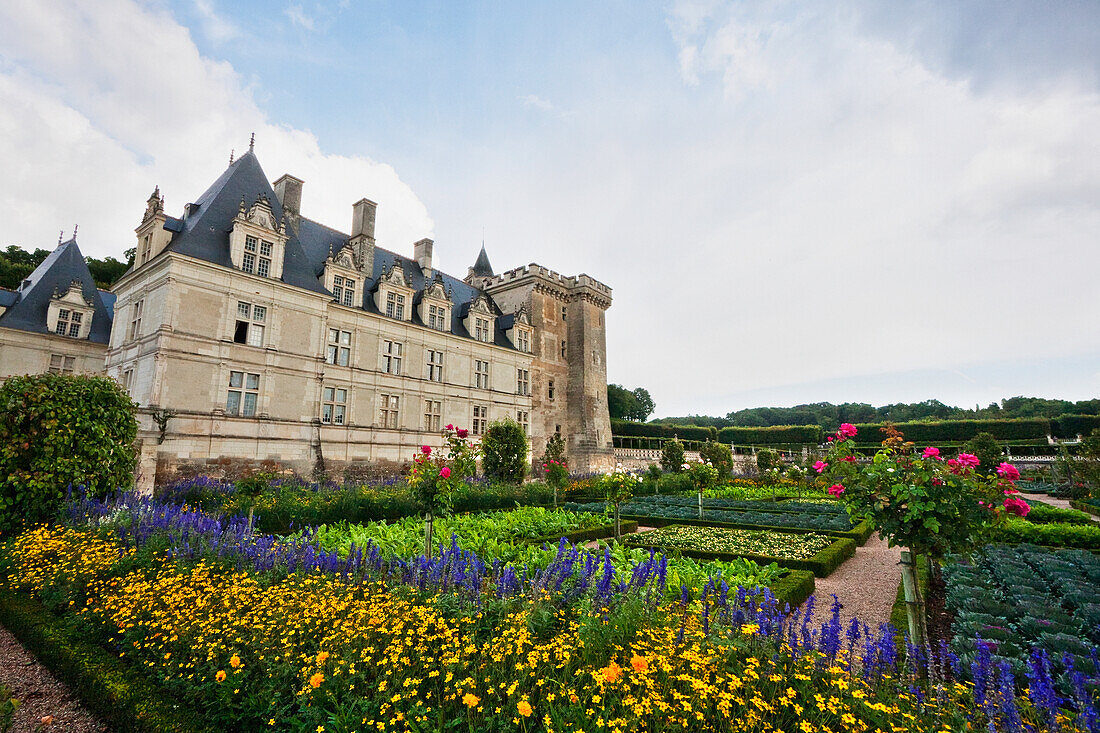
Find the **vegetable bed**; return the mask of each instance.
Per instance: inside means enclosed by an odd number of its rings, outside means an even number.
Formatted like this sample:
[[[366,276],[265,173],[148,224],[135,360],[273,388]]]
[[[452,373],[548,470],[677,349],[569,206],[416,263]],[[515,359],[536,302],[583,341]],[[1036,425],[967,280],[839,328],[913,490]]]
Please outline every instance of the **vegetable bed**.
[[[761,499],[745,500],[718,498],[709,498],[704,496],[703,503],[704,509],[777,512],[784,513],[810,513],[830,515],[847,515],[845,507],[836,501],[828,501],[824,502],[789,500],[779,502]],[[698,495],[678,496],[668,496],[662,495],[635,499],[633,503],[666,507],[681,507],[698,508]]]
[[[1080,550],[1054,550],[1027,545],[1014,546],[987,546],[968,561],[960,559],[944,567],[947,605],[955,615],[952,646],[968,668],[976,653],[975,636],[991,643],[994,656],[1008,661],[1015,671],[1022,673],[1027,669],[1029,645],[1037,644],[1044,647],[1058,668],[1065,671],[1061,661],[1063,654],[1069,654],[1076,669],[1092,676],[1095,672],[1091,656],[1100,644],[1100,557]]]
[[[853,525],[847,514],[826,514],[817,512],[757,511],[743,511],[709,508],[705,506],[702,519],[709,522],[774,527],[793,527],[816,530],[852,531]],[[620,509],[621,515],[636,519],[644,517],[654,517],[674,520],[685,519],[699,519],[696,506],[665,505],[644,501],[632,501],[622,505]],[[566,504],[565,508],[578,512],[590,512],[602,514],[606,511],[606,505],[603,501],[584,504]]]
[[[733,557],[747,558],[759,562],[773,562],[783,567],[810,570],[819,577],[826,577],[845,560],[854,555],[856,545],[852,539],[836,538],[814,533],[797,534],[763,530],[734,529],[677,525],[669,526],[629,536],[623,540],[630,545],[675,551],[690,557],[728,558]]]

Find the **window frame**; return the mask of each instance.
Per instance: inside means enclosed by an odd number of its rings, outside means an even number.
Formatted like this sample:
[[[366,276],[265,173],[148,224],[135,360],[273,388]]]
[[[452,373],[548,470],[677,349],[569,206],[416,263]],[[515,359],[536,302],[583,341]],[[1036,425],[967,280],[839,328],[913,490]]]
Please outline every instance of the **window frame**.
[[[491,389],[491,364],[489,360],[474,359],[474,388],[487,390]]]
[[[426,432],[440,432],[442,416],[442,400],[438,399],[424,398],[423,429]]]
[[[248,372],[243,370],[230,370],[229,375],[225,411],[226,416],[241,417],[254,417],[258,416],[261,374]],[[238,383],[234,385],[234,375],[239,375]],[[234,394],[236,398],[235,403],[233,398]],[[236,404],[232,409],[231,404]]]
[[[472,406],[473,410],[472,427],[471,432],[475,435],[483,435],[487,429],[488,423],[488,406],[483,404],[475,404]]]
[[[352,332],[337,328],[329,327],[325,355],[325,363],[332,365],[345,367],[350,366],[350,360],[352,344]]]
[[[348,422],[350,397],[350,386],[324,385],[321,392],[321,421],[323,425],[346,426]]]
[[[266,305],[256,304],[248,301],[238,300],[234,320],[233,343],[258,348],[264,348],[267,334],[267,315],[271,309]]]
[[[398,341],[391,339],[383,339],[382,356],[382,372],[396,376],[402,376],[403,349],[403,342]],[[394,347],[396,347],[396,353],[394,353]]]
[[[127,341],[132,341],[137,339],[140,335],[142,318],[143,314],[144,298],[140,298],[132,303],[131,307],[129,328],[128,332]]]
[[[49,365],[47,369],[47,373],[58,374],[71,374],[75,373],[75,363],[76,357],[63,354],[55,354],[51,353]]]
[[[443,383],[443,373],[445,361],[445,352],[441,350],[426,349],[426,357],[427,379],[432,382]]]
[[[379,413],[380,419],[380,428],[391,429],[398,429],[400,424],[400,395],[396,395],[388,393],[380,393]]]
[[[530,369],[517,368],[517,382],[516,395],[530,396]]]

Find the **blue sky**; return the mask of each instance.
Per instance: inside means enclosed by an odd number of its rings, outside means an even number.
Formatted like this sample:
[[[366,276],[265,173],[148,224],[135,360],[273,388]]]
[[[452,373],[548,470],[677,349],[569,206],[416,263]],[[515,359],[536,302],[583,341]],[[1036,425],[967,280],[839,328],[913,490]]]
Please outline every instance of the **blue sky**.
[[[407,254],[416,238],[434,236],[439,265],[462,275],[483,240],[497,271],[535,261],[566,273],[587,272],[616,289],[607,323],[609,380],[651,389],[661,414],[721,413],[747,406],[826,400],[883,403],[934,398],[966,406],[1020,394],[1082,399],[1100,394],[1100,321],[1095,310],[1100,252],[1100,8],[1096,2],[816,2],[792,0],[519,4],[81,0],[13,0],[0,8],[0,161],[12,173],[0,182],[2,245],[48,246],[79,220],[82,246],[91,255],[118,254],[129,245],[147,193],[159,183],[173,212],[198,195],[256,130],[258,155],[271,179],[287,171],[305,179],[304,214],[346,231],[352,202],[366,195],[378,201],[380,244]]]

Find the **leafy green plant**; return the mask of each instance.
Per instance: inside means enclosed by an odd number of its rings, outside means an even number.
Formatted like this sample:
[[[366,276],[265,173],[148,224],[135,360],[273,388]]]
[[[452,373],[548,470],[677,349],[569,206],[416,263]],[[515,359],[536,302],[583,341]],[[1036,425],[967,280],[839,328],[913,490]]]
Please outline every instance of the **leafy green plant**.
[[[677,438],[671,438],[662,443],[661,467],[667,472],[672,473],[678,473],[682,470],[682,466],[684,461],[684,444]]]
[[[425,519],[424,554],[429,557],[433,552],[433,526],[436,515],[449,511],[456,491],[476,463],[474,447],[466,441],[467,431],[448,425],[445,434],[448,445],[447,457],[440,456],[432,457],[432,449],[425,445],[415,458],[408,477],[408,486]]]
[[[733,463],[732,452],[730,446],[725,444],[714,441],[707,441],[699,448],[700,459],[711,464],[717,471],[720,477],[728,477],[732,471],[733,467]]]
[[[11,730],[14,724],[14,716],[20,705],[20,701],[14,697],[11,689],[4,684],[0,684],[0,733],[6,733]]]
[[[605,494],[607,500],[614,508],[614,525],[615,539],[619,540],[621,536],[620,507],[622,503],[628,501],[632,498],[640,483],[637,477],[622,470],[620,465],[616,470],[604,476],[600,481],[600,485]]]
[[[627,538],[628,544],[667,549],[683,549],[717,553],[766,555],[776,557],[809,558],[835,541],[832,537],[814,533],[786,533],[767,530],[751,530],[671,525],[666,527],[636,534]]]
[[[528,443],[526,433],[521,425],[510,418],[491,422],[481,440],[482,465],[485,475],[493,479],[509,482],[518,483],[525,478],[528,468]]]
[[[47,519],[57,511],[69,486],[85,486],[90,494],[99,495],[132,486],[136,458],[134,449],[137,427],[134,412],[136,406],[113,379],[98,376],[42,374],[9,378],[0,388],[0,532]]]
[[[965,443],[964,452],[977,456],[980,462],[978,469],[983,473],[990,474],[995,472],[997,467],[1003,460],[1003,449],[994,436],[988,432],[981,432]]]

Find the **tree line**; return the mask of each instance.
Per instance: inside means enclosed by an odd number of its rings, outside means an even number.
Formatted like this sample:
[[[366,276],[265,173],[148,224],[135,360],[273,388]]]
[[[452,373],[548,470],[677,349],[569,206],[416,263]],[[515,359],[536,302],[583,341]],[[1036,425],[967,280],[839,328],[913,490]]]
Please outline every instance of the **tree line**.
[[[641,387],[629,390],[620,385],[610,384],[607,389],[609,414],[612,419],[621,419],[644,422],[655,409],[655,404],[648,390]]]
[[[16,245],[10,245],[0,252],[0,287],[12,290],[17,289],[22,281],[27,278],[42,261],[50,254],[50,250],[38,248],[30,252]],[[133,264],[135,249],[131,248],[125,252],[126,261],[120,261],[112,257],[101,259],[84,257],[98,289],[109,289]]]

